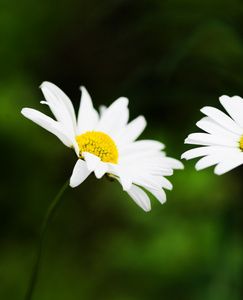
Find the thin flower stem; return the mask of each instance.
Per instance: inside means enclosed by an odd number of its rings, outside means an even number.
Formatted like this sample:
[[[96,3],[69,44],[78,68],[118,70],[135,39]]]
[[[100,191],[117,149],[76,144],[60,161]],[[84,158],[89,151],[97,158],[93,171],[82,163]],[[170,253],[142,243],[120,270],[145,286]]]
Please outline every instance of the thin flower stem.
[[[55,212],[60,201],[59,201],[61,197],[69,185],[69,179],[63,186],[49,207],[45,216],[42,226],[39,244],[39,246],[35,263],[33,267],[32,275],[26,295],[25,300],[31,300],[32,298],[36,283],[38,275],[44,248],[45,244],[48,226]]]

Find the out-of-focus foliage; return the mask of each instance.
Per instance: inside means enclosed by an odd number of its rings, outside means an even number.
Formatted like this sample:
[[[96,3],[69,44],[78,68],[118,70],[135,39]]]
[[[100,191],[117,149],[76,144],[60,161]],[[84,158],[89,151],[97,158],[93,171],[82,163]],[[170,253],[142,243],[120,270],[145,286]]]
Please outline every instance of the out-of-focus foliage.
[[[54,82],[69,95],[78,110],[80,96],[79,85],[85,85],[91,95],[96,108],[101,104],[108,105],[120,96],[127,96],[130,100],[131,118],[144,114],[149,124],[142,137],[160,140],[166,144],[167,155],[178,158],[188,147],[183,144],[184,139],[190,132],[197,131],[195,124],[201,116],[199,109],[207,105],[219,107],[218,98],[222,94],[243,96],[243,3],[239,0],[207,0],[97,1],[93,0],[11,1],[2,0],[0,4],[0,60],[1,64],[0,97],[1,173],[0,226],[0,299],[23,299],[28,284],[35,255],[41,224],[50,202],[70,175],[76,159],[74,154],[52,135],[20,115],[21,107],[33,107],[50,115],[48,108],[39,104],[43,97],[38,87],[44,79]],[[239,168],[221,177],[215,176],[212,169],[196,172],[193,162],[185,162],[185,171],[176,171],[171,179],[174,189],[167,192],[168,200],[163,206],[152,197],[152,211],[146,214],[122,190],[118,183],[111,183],[104,179],[89,178],[78,188],[68,190],[50,227],[45,254],[34,299],[77,300],[81,299],[142,300],[178,299],[209,300],[240,300],[242,293],[243,248],[242,235],[242,191],[243,169]]]

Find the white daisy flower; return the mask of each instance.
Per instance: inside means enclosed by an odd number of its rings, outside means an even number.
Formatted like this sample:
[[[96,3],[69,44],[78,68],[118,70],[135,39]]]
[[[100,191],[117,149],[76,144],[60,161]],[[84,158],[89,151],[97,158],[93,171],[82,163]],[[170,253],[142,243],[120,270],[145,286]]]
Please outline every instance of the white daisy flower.
[[[164,147],[162,143],[152,140],[145,140],[135,141],[145,128],[146,122],[144,117],[140,116],[128,123],[129,114],[128,105],[128,99],[123,97],[119,98],[107,108],[103,106],[100,110],[100,115],[94,108],[90,96],[85,88],[81,87],[82,95],[77,120],[72,103],[65,93],[52,83],[45,82],[41,85],[41,89],[47,101],[40,102],[49,106],[56,119],[55,120],[34,109],[29,108],[25,108],[21,111],[23,115],[54,134],[68,147],[74,149],[78,158],[73,170],[70,180],[70,186],[75,187],[79,185],[93,172],[98,179],[106,175],[119,181],[122,187],[143,210],[148,211],[151,209],[150,201],[145,189],[155,196],[163,204],[166,200],[166,196],[163,188],[168,189],[172,189],[172,185],[164,176],[172,175],[174,169],[180,169],[184,167],[181,162],[175,159],[166,157],[165,153],[161,151]]]
[[[219,175],[223,174],[235,168],[243,163],[243,100],[240,96],[229,97],[224,95],[219,98],[222,105],[228,113],[229,116],[214,107],[205,107],[200,110],[207,116],[201,119],[196,125],[208,133],[196,133],[190,134],[184,142],[188,144],[201,145],[204,147],[195,148],[185,152],[180,158],[191,159],[204,156],[196,163],[195,170],[200,170],[215,165],[214,173]]]

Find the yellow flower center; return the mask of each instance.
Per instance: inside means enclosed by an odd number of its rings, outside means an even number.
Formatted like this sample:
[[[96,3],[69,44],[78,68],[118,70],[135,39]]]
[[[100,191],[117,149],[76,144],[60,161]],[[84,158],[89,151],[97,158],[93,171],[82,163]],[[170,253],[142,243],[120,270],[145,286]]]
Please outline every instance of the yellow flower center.
[[[239,143],[240,144],[240,148],[243,152],[243,134]]]
[[[89,131],[75,138],[78,144],[79,148],[80,159],[84,159],[81,152],[88,152],[99,157],[100,157],[101,161],[106,162],[117,164],[118,158],[119,157],[117,148],[113,140],[106,134],[102,132],[93,131]]]

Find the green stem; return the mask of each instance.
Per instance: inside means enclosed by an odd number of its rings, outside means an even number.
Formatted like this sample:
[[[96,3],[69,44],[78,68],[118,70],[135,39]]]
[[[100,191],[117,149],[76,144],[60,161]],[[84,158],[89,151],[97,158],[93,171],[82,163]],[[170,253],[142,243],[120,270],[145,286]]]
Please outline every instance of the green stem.
[[[35,263],[33,268],[32,275],[26,295],[25,300],[31,300],[33,295],[34,290],[38,275],[42,257],[43,251],[45,244],[48,225],[57,208],[57,207],[60,202],[59,200],[69,185],[69,179],[63,186],[57,195],[54,199],[46,213],[45,218],[42,225],[41,233],[40,237],[39,246]]]

